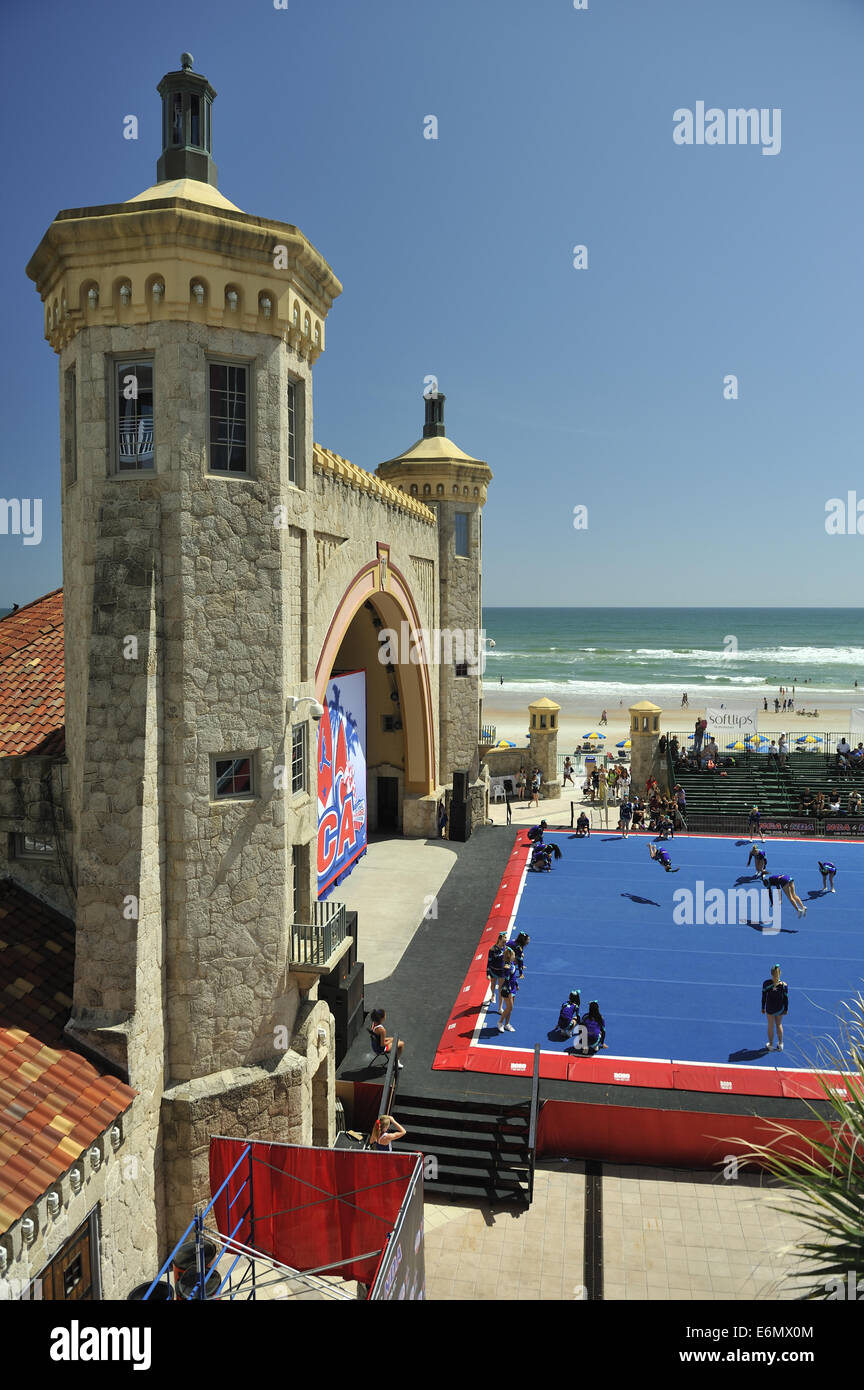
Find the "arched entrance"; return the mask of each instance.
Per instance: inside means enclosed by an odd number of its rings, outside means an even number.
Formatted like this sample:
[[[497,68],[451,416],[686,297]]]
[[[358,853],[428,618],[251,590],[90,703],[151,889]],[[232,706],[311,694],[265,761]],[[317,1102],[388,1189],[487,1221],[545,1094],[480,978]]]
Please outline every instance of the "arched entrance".
[[[421,627],[414,599],[401,573],[380,556],[357,572],[343,595],[326,636],[316,669],[316,699],[324,700],[329,679],[344,672],[365,671],[366,683],[366,757],[370,831],[403,829],[405,801],[429,796],[436,787],[435,742],[432,690],[438,674],[426,662],[410,661],[411,638]],[[388,653],[397,659],[383,662],[380,635],[385,630],[399,635],[398,651]]]

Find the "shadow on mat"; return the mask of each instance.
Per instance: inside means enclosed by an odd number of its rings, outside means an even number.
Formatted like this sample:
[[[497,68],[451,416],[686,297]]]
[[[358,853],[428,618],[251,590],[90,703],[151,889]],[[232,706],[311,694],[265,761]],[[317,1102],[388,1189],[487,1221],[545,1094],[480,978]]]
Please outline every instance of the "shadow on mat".
[[[767,1044],[758,1049],[742,1049],[737,1052],[730,1054],[728,1058],[728,1063],[744,1063],[757,1060],[761,1058],[767,1054],[769,1050]]]
[[[761,881],[759,874],[753,874],[751,875],[740,875],[735,881],[735,886],[739,886],[748,883],[757,883]]]
[[[621,896],[629,899],[635,903],[646,905],[652,905],[660,907],[662,905],[655,901],[642,896],[630,893],[622,893]]]
[[[776,928],[772,922],[765,923],[748,921],[746,924],[754,930],[763,934],[767,933],[771,935],[784,934],[798,934],[798,929],[784,927]]]

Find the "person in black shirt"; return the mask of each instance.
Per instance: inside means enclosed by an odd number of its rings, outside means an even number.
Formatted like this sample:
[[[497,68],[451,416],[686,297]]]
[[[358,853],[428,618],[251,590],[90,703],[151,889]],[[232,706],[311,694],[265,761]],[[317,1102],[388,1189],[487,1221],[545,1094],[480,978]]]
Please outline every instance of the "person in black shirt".
[[[788,985],[781,980],[781,969],[779,963],[771,967],[771,977],[762,984],[762,1013],[767,1019],[768,1041],[768,1050],[775,1050],[774,1041],[774,1030],[776,1024],[777,1036],[776,1050],[783,1051],[783,1019],[788,1012]]]

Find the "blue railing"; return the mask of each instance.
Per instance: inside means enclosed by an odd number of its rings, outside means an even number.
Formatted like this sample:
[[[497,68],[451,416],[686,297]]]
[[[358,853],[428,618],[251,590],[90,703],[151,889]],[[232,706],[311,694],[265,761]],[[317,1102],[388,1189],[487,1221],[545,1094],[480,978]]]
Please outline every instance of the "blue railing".
[[[223,1192],[237,1170],[250,1154],[252,1146],[247,1144],[234,1166],[202,1212],[197,1213],[171,1252],[144,1295],[144,1300],[148,1300],[156,1287],[171,1266],[182,1246],[194,1230],[197,1249],[197,1264],[198,1280],[189,1297],[206,1300],[207,1270],[204,1251],[204,1219]],[[231,1240],[251,1211],[251,1192],[250,1202],[227,1238]],[[229,1216],[244,1189],[251,1184],[251,1175],[244,1182],[236,1195],[228,1205]],[[238,1261],[242,1257],[238,1255],[225,1277],[221,1280],[219,1288],[214,1296],[218,1298]]]

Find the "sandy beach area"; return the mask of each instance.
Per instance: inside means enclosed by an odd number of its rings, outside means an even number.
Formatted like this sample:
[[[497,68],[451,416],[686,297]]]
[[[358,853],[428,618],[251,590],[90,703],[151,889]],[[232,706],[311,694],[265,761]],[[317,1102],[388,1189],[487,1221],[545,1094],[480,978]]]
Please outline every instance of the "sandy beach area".
[[[829,707],[817,698],[818,719],[796,712],[759,711],[758,730],[770,738],[785,732],[791,743],[803,734],[850,733],[850,707]],[[585,734],[596,731],[605,735],[607,743],[614,744],[629,734],[629,716],[626,708],[607,708],[608,725],[599,726],[600,710],[582,711],[562,705],[559,720],[558,752],[571,754],[583,740]],[[497,738],[511,739],[518,746],[527,745],[529,719],[527,701],[502,698],[494,692],[483,702],[482,723],[495,725]],[[705,709],[692,705],[683,709],[679,707],[663,709],[660,725],[662,732],[692,732],[696,718],[704,716]],[[815,707],[809,691],[800,704],[808,709]],[[539,688],[535,698],[541,698],[545,692]],[[796,691],[796,704],[800,700]]]

